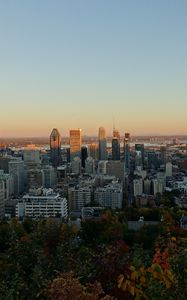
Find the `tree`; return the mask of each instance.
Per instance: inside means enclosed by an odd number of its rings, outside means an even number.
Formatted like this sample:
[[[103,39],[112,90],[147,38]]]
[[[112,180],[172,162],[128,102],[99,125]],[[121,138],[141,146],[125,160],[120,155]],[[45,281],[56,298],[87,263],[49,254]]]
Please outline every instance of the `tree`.
[[[47,292],[47,298],[50,300],[99,300],[97,299],[104,300],[111,300],[115,298],[109,296],[104,293],[100,284],[100,283],[96,282],[93,284],[89,284],[85,286],[81,285],[79,281],[74,276],[72,272],[64,274],[63,273],[62,277],[56,278],[50,285]]]

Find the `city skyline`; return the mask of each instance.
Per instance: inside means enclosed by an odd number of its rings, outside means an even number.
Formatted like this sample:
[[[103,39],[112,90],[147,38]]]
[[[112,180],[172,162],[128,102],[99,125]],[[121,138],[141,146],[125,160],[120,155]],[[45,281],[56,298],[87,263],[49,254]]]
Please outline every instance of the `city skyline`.
[[[186,134],[187,124],[186,116],[187,102],[187,38],[186,34],[187,22],[187,2],[183,0],[177,1],[171,0],[159,1],[138,0],[114,1],[108,0],[88,2],[84,0],[78,1],[38,1],[24,2],[20,1],[10,2],[2,2],[0,12],[0,38],[1,42],[0,57],[1,68],[0,77],[1,84],[0,95],[1,110],[0,127],[0,137],[18,137],[47,136],[53,127],[59,128],[62,136],[67,136],[70,128],[82,128],[85,135],[96,135],[99,127],[104,125],[107,135],[112,132],[112,120],[115,119],[116,127],[121,133],[129,132],[133,135],[157,135]]]

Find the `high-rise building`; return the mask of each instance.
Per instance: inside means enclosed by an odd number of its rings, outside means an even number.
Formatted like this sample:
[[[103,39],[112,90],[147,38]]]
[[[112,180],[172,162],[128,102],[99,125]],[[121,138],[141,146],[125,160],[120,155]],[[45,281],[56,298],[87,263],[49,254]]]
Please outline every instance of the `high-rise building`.
[[[120,160],[120,136],[119,131],[114,128],[113,131],[112,147],[112,160]]]
[[[153,188],[153,194],[156,195],[159,193],[160,194],[162,194],[164,190],[164,185],[165,185],[163,180],[159,179],[154,179],[152,180]]]
[[[159,153],[158,153],[154,151],[151,150],[147,151],[147,160],[148,168],[151,169],[158,169],[160,166]]]
[[[43,176],[43,186],[46,188],[53,188],[53,187],[55,184],[57,180],[57,175],[56,177],[55,169],[50,165],[46,165],[42,168]]]
[[[104,174],[102,175],[106,174],[106,170],[107,162],[109,161],[104,160],[100,160],[98,163],[98,169],[97,170],[98,174]]]
[[[9,170],[8,165],[12,157],[7,155],[3,156],[5,155],[0,155],[0,170],[2,170],[7,174]]]
[[[135,154],[134,162],[135,164],[135,169],[138,170],[142,170],[143,167],[142,162],[142,156],[141,151],[136,151]]]
[[[14,195],[17,196],[18,196],[24,192],[25,188],[25,165],[21,158],[13,158],[9,163],[9,174],[11,174],[13,176],[14,180]]]
[[[1,170],[0,171],[0,181],[3,181],[4,183],[5,196],[5,200],[7,200],[12,196],[14,195],[14,178],[12,174],[7,174],[3,172],[5,171]]]
[[[116,161],[119,160],[120,160],[120,142],[118,138],[114,137],[113,136],[112,143],[112,160]]]
[[[98,160],[98,143],[90,143],[92,144],[88,145],[89,155],[91,157],[95,160]]]
[[[80,157],[76,156],[71,163],[72,171],[72,173],[77,174],[77,175],[81,173],[81,161]]]
[[[88,150],[86,146],[82,146],[81,151],[81,163],[83,168],[85,168],[85,162],[88,156]]]
[[[161,162],[162,164],[166,164],[167,158],[167,147],[165,146],[161,146],[160,149],[160,156]]]
[[[77,157],[81,158],[81,154],[82,140],[82,130],[80,129],[73,129],[75,130],[70,130],[70,152],[71,160],[73,160],[73,158],[79,156]]]
[[[108,161],[106,167],[106,174],[111,176],[115,176],[115,178],[120,180],[123,181],[124,179],[124,163],[120,161]]]
[[[104,127],[100,127],[99,129],[99,133],[98,137],[99,141],[99,160],[106,160],[108,159],[107,148],[106,133]]]
[[[58,166],[62,163],[61,150],[61,137],[59,131],[55,128],[54,127],[50,136],[50,159],[53,166],[54,167],[56,168]]]
[[[5,188],[3,180],[0,180],[0,220],[4,218],[5,208]]]
[[[147,178],[145,180],[144,178],[143,185],[143,190],[145,195],[150,195],[151,193],[151,180]]]
[[[122,203],[123,195],[122,186],[118,182],[114,182],[104,187],[97,187],[94,193],[94,200],[98,203],[103,207],[109,207],[112,209],[121,209],[122,207]]]
[[[172,169],[173,167],[171,162],[167,162],[166,165],[165,171],[165,175],[168,177],[171,177],[172,175]]]
[[[23,152],[23,159],[26,165],[27,164],[34,164],[39,165],[41,162],[40,154],[40,150],[35,147],[35,145],[30,145],[26,147]]]
[[[88,157],[85,162],[85,173],[90,174],[94,174],[95,172],[95,165],[94,161],[95,162],[93,158],[92,157]]]
[[[41,163],[40,150],[34,145],[29,145],[24,149],[23,154],[23,156],[24,162],[26,166],[27,174],[27,181],[26,179],[27,185],[27,189],[41,187],[43,184],[43,173],[41,169]]]
[[[141,196],[143,193],[143,182],[142,178],[138,179],[134,179],[133,182],[133,190],[135,198],[137,196]]]
[[[141,153],[141,161],[142,167],[144,167],[145,155],[144,144],[135,144],[135,151],[140,151]]]
[[[79,211],[86,205],[90,203],[92,199],[92,191],[91,187],[72,187],[68,189],[68,194],[69,206],[70,210],[74,210]]]
[[[125,169],[128,173],[130,170],[130,135],[129,133],[125,133],[124,144],[124,159],[125,165]]]
[[[120,135],[119,131],[114,128],[113,129],[113,137],[118,139],[119,141],[120,139]]]

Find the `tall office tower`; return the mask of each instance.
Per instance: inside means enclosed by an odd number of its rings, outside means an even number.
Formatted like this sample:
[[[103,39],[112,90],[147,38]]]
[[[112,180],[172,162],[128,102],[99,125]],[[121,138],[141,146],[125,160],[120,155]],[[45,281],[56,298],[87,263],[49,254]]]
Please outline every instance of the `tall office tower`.
[[[165,171],[165,175],[168,177],[171,177],[172,175],[172,169],[173,167],[171,162],[167,162],[166,165]]]
[[[53,188],[53,187],[57,181],[55,170],[51,165],[45,165],[42,169],[44,178],[43,179],[43,186],[46,188]],[[62,167],[57,167],[60,168]]]
[[[2,170],[0,170],[0,182],[2,181],[4,182],[5,194],[5,200],[7,200],[12,196],[14,195],[14,179],[13,175],[9,174],[7,174]]]
[[[4,155],[6,156],[0,154],[0,169],[2,170],[7,174],[9,170],[8,167],[8,165],[12,157],[7,155]]]
[[[61,137],[59,131],[55,128],[54,127],[50,136],[50,159],[53,166],[54,167],[56,168],[58,166],[62,163],[61,150]]]
[[[151,180],[147,178],[145,180],[144,178],[143,185],[143,190],[145,195],[150,195],[151,193]]]
[[[71,163],[72,171],[72,173],[77,174],[77,175],[81,173],[81,159],[79,157],[75,157]]]
[[[144,166],[145,155],[144,144],[135,144],[135,151],[140,151],[141,152],[141,156],[142,166],[143,168]]]
[[[70,154],[70,148],[67,148],[66,151],[66,159],[67,163],[70,163],[71,159]]]
[[[133,187],[134,197],[139,196],[141,196],[143,193],[143,182],[142,178],[138,179],[134,179],[133,182]]]
[[[148,168],[151,169],[149,168],[154,169],[158,169],[160,166],[159,155],[160,154],[155,151],[151,150],[149,151],[147,151],[147,160]]]
[[[99,143],[99,160],[107,160],[108,158],[107,152],[107,148],[106,133],[104,128],[102,127],[100,127],[99,130],[99,137],[98,135]]]
[[[106,174],[111,176],[115,176],[118,181],[118,179],[122,181],[124,180],[124,163],[120,161],[108,161],[106,167]]]
[[[116,139],[120,140],[120,136],[119,131],[114,128],[113,129],[113,138],[118,138]]]
[[[25,163],[25,164],[30,165],[30,164],[34,165],[33,164],[37,165],[41,164],[40,151],[36,146],[35,148],[35,145],[30,145],[26,147],[23,152],[23,159]]]
[[[29,145],[24,149],[23,154],[24,162],[26,166],[27,170],[27,189],[33,188],[37,188],[43,186],[43,173],[41,169],[41,163],[40,150],[34,145]]]
[[[86,146],[82,146],[81,151],[81,163],[83,168],[85,168],[85,162],[88,156],[88,150]]]
[[[112,147],[112,160],[120,160],[120,136],[118,131],[114,129],[113,128],[113,132]]]
[[[125,169],[128,173],[130,170],[130,135],[129,133],[125,133],[124,144],[124,159],[125,165]]]
[[[166,164],[167,158],[167,147],[165,146],[161,146],[160,149],[160,156],[161,162],[162,164]]]
[[[80,159],[81,155],[82,139],[82,130],[80,129],[76,129],[74,130],[70,130],[70,154],[71,160],[72,162],[73,158],[77,157],[77,155]]]
[[[0,181],[0,219],[1,221],[4,217],[5,211],[5,190],[4,183],[1,179]]]
[[[93,143],[89,145],[88,144],[89,156],[91,157],[95,160],[98,160],[98,144],[97,143]]]
[[[85,173],[90,174],[94,174],[95,172],[95,165],[94,161],[95,162],[93,158],[92,157],[88,157],[85,162]]]
[[[25,188],[25,165],[21,158],[13,158],[9,163],[9,174],[13,175],[14,181],[14,195],[17,196],[21,195],[24,192]]]

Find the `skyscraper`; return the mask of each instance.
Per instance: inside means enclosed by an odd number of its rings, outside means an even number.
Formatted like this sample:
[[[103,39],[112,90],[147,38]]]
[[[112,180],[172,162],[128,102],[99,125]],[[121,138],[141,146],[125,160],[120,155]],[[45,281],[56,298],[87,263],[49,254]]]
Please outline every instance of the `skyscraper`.
[[[89,156],[96,160],[98,160],[98,143],[90,143],[92,144],[88,145],[88,150]]]
[[[114,128],[113,129],[113,137],[118,139],[119,140],[120,140],[120,136],[119,131]]]
[[[83,168],[85,168],[85,162],[88,156],[88,150],[86,146],[82,146],[81,151],[81,163]]]
[[[62,163],[61,150],[61,137],[59,131],[55,128],[54,128],[50,136],[50,160],[52,164],[55,168],[61,164]]]
[[[120,160],[120,136],[118,131],[114,129],[113,132],[112,147],[112,160]]]
[[[25,165],[21,158],[12,158],[12,159],[9,163],[9,174],[13,174],[12,175],[14,179],[14,196],[18,196],[22,194],[24,192],[25,188]]]
[[[5,203],[5,186],[3,181],[1,179],[0,181],[0,219],[1,221],[4,217]]]
[[[160,149],[160,154],[161,164],[164,164],[165,165],[167,161],[167,147],[165,146],[161,146]]]
[[[77,157],[81,158],[81,154],[82,140],[82,130],[80,129],[73,129],[75,130],[70,130],[70,153],[71,159],[72,161],[74,157],[79,156]]]
[[[135,151],[140,151],[141,153],[141,159],[142,167],[144,167],[145,155],[144,144],[135,144]]]
[[[104,127],[100,127],[99,129],[99,133],[98,137],[99,141],[99,160],[106,160],[108,159],[107,150],[106,134]]]
[[[129,133],[125,133],[124,144],[124,159],[125,165],[125,169],[128,173],[130,170],[130,135]]]

